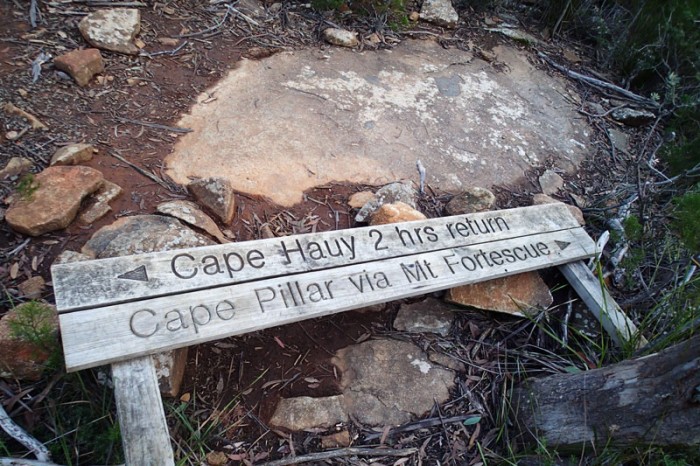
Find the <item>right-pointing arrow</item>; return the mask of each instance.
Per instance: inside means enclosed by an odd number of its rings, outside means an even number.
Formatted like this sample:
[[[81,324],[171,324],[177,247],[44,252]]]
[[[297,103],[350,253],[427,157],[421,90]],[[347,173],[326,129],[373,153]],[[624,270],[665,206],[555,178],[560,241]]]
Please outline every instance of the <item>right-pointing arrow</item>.
[[[560,250],[563,250],[567,248],[567,247],[572,243],[563,241],[555,240],[555,243],[559,246]]]

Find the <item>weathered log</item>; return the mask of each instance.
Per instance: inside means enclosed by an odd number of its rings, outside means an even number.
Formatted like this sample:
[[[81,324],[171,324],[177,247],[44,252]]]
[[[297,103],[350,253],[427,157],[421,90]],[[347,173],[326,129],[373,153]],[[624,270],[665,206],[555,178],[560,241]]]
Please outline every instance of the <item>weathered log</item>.
[[[511,400],[519,433],[519,441],[530,443],[536,439],[545,442],[547,446],[562,450],[578,449],[585,445],[594,446],[614,445],[619,446],[649,445],[686,447],[700,445],[700,334],[689,340],[652,355],[589,371],[573,374],[560,374],[526,381],[523,385],[514,389]]]

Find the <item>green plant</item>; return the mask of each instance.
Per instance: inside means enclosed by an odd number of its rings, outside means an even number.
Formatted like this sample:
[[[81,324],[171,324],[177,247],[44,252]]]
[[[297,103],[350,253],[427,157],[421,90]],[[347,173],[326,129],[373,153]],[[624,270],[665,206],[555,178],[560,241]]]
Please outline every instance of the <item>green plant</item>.
[[[34,194],[39,187],[39,184],[36,180],[34,174],[28,173],[21,177],[16,187],[16,190],[22,200],[31,200]]]
[[[54,460],[60,464],[117,464],[123,461],[121,446],[121,437],[119,425],[114,414],[114,397],[112,392],[94,371],[66,374],[57,382],[56,386],[39,411],[45,411],[44,415],[48,422],[37,432],[32,433],[38,438],[50,438],[45,443],[51,452]],[[86,377],[86,373],[94,377]]]
[[[55,370],[59,369],[62,365],[62,357],[57,336],[57,328],[55,323],[56,317],[55,312],[49,305],[36,301],[30,301],[14,308],[15,316],[7,322],[12,336],[11,337],[31,343],[38,353],[43,353],[48,356],[46,367]],[[40,356],[37,353],[35,357]]]
[[[686,247],[694,253],[700,252],[700,185],[696,185],[695,189],[675,199],[675,205],[673,225]]]
[[[345,0],[312,0],[311,4],[312,8],[318,11],[322,11],[339,10],[345,5]]]

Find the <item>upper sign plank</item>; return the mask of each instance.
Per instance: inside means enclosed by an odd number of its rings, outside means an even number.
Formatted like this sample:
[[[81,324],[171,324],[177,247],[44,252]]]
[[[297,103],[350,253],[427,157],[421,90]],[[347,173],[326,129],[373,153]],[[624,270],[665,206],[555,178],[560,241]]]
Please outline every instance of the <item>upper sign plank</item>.
[[[425,252],[484,243],[542,233],[558,231],[580,227],[563,203],[494,211],[420,221],[317,233],[136,255],[56,265],[52,267],[53,284],[58,311],[63,312],[215,287],[272,277],[361,263]]]
[[[233,285],[105,307],[59,314],[67,370],[79,370],[97,365],[241,334],[261,329],[453,287],[561,264],[590,257],[595,254],[595,244],[581,228],[566,230],[436,251]]]

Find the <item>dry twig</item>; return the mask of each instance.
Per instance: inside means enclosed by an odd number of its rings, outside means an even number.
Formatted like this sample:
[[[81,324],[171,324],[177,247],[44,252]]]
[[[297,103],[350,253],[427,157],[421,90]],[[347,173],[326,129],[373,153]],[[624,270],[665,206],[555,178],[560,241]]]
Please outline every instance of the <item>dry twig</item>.
[[[350,447],[330,451],[306,454],[290,458],[286,458],[265,463],[261,466],[284,466],[328,459],[351,456],[408,456],[416,453],[419,449],[415,448],[397,449],[385,448],[371,448]]]

